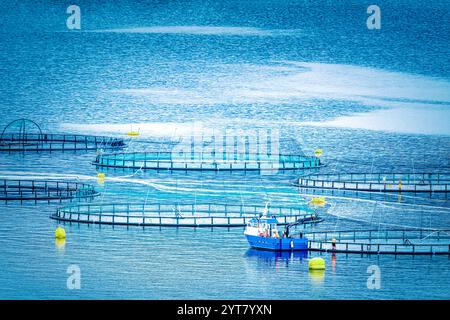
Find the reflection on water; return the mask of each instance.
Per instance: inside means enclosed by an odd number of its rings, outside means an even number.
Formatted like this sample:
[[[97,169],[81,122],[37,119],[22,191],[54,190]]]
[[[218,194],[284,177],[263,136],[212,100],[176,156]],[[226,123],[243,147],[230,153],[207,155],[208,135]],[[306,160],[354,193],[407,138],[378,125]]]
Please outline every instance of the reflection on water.
[[[59,253],[63,254],[65,250],[66,243],[66,239],[62,239],[56,238],[55,241],[55,247]]]
[[[309,279],[310,279],[312,284],[315,285],[322,285],[325,279],[325,270],[309,270]]]
[[[332,259],[331,257],[332,263],[332,272],[335,273],[336,271],[336,266],[337,262],[336,253],[332,253]]]
[[[280,251],[260,250],[251,248],[247,251],[245,255],[249,258],[256,259],[259,263],[267,266],[268,267],[278,266],[279,263],[283,263],[287,266],[291,263],[295,261],[302,261],[308,257],[308,251]]]

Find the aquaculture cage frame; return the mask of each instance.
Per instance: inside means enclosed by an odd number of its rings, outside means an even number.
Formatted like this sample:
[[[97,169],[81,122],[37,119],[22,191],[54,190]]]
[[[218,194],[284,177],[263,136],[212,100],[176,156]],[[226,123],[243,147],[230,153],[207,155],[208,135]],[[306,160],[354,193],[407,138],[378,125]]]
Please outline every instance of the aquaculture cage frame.
[[[425,192],[450,192],[450,174],[436,173],[339,173],[337,174],[313,174],[300,177],[296,185],[303,188],[336,189],[344,190],[359,191],[384,192],[410,192],[414,193]]]
[[[46,151],[69,151],[90,150],[107,149],[107,150],[124,148],[126,146],[124,139],[104,136],[97,136],[73,134],[60,134],[46,133],[34,134],[12,133],[5,133],[0,138],[0,151],[6,152],[27,151],[43,152]]]
[[[388,229],[382,230],[378,229],[356,230],[323,231],[307,232],[303,233],[308,239],[308,249],[312,251],[317,251],[343,253],[374,254],[408,254],[412,255],[441,254],[445,254],[450,255],[450,229],[426,229],[401,228],[397,229]]]
[[[56,201],[61,202],[64,200],[92,199],[99,195],[99,194],[92,185],[78,182],[53,180],[36,180],[14,179],[0,179],[0,201],[9,202],[32,202],[37,203],[41,201],[52,202]]]
[[[96,224],[139,226],[193,227],[243,227],[251,219],[256,217],[264,212],[266,206],[254,205],[239,205],[207,202],[186,204],[174,203],[121,203],[99,204],[85,204],[71,205],[60,208],[49,217],[59,221]],[[317,222],[322,221],[311,208],[305,208],[277,206],[269,206],[269,214],[276,216],[280,224],[288,224],[304,218],[317,217]]]
[[[98,167],[143,170],[157,170],[212,171],[255,171],[294,170],[316,168],[323,165],[318,157],[313,156],[291,155],[235,154],[233,160],[227,159],[224,154],[220,159],[216,154],[204,153],[184,153],[182,156],[172,152],[131,152],[129,153],[111,153],[98,155],[93,163]]]

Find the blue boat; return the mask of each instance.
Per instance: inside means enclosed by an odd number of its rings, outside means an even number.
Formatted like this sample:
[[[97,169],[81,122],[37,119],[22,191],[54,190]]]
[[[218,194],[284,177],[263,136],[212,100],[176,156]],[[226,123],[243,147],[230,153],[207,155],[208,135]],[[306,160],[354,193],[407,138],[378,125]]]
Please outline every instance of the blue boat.
[[[289,251],[308,250],[308,239],[302,236],[293,238],[289,234],[289,227],[292,225],[287,225],[284,232],[281,235],[278,229],[278,220],[274,217],[263,217],[259,218],[254,218],[249,221],[245,229],[244,233],[251,247],[258,249],[277,251]],[[304,221],[300,221],[295,224],[303,222]]]

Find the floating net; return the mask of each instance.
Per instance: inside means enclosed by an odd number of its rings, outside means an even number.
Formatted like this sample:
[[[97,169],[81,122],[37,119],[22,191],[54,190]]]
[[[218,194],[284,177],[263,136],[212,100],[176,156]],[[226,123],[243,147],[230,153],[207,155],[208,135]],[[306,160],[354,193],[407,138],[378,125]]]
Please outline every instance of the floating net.
[[[232,170],[255,171],[294,170],[316,168],[322,165],[318,157],[298,155],[272,155],[250,154],[237,154],[231,157],[231,158],[223,155],[207,153],[191,153],[177,154],[170,152],[135,152],[133,153],[125,153],[103,154],[97,156],[94,164],[98,167],[120,168],[124,169],[174,170],[222,171]]]
[[[42,131],[38,124],[30,120],[24,119],[20,119],[12,122],[5,127],[0,137],[0,151],[6,152],[25,151],[75,151],[79,150],[120,149],[125,147],[125,143],[123,139],[119,138],[100,136],[46,133]]]
[[[450,254],[450,230],[416,229],[387,229],[385,230],[375,229],[373,230],[330,231],[307,232],[305,235],[308,239],[309,250],[315,251],[378,254]]]
[[[450,192],[450,174],[434,173],[348,173],[344,174],[314,174],[298,178],[298,186],[308,188],[336,189],[357,191],[390,192]]]
[[[257,205],[238,205],[202,202],[203,203],[188,204],[172,203],[174,204],[158,203],[94,204],[84,204],[70,205],[59,209],[50,217],[57,220],[84,223],[119,225],[152,226],[193,227],[244,227],[249,220],[260,215],[265,211],[266,207]],[[272,216],[276,216],[280,224],[286,224],[295,222],[301,219],[310,219],[312,216],[318,222],[322,221],[314,211],[306,207],[296,207],[270,206],[268,213]]]
[[[71,182],[47,180],[20,180],[0,179],[0,200],[7,202],[22,202],[31,201],[36,203],[40,201],[44,201],[51,202],[56,201],[60,202],[69,199],[91,199],[98,195],[93,186],[92,185],[76,182]]]

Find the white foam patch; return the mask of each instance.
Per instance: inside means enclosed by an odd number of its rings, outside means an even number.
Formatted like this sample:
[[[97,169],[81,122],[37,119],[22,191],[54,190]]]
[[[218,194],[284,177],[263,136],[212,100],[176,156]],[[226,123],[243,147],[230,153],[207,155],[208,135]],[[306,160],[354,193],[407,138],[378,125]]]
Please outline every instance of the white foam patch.
[[[187,89],[177,88],[173,88],[153,87],[155,88],[129,89],[125,89],[113,90],[114,94],[115,93],[130,95],[136,97],[154,101],[165,104],[182,104],[184,103],[188,105],[213,105],[218,103],[217,98],[204,92],[191,90]]]
[[[264,36],[285,35],[290,33],[295,34],[300,32],[297,30],[274,30],[249,27],[214,26],[151,26],[149,27],[119,28],[113,29],[105,29],[93,30],[90,32],[120,33],[131,33],[154,34],[180,34],[203,35],[232,36]]]
[[[450,131],[448,124],[450,104],[450,84],[449,80],[349,65],[312,63],[285,61],[274,66],[242,65],[224,65],[212,72],[194,75],[197,86],[193,88],[171,87],[129,88],[111,90],[116,94],[124,94],[158,104],[183,105],[272,104],[276,106],[282,104],[295,104],[310,103],[316,99],[335,101],[349,101],[363,105],[380,107],[389,109],[317,123],[297,123],[301,126],[307,125],[356,128],[409,133],[449,135]]]
[[[194,88],[170,87],[126,88],[111,90],[115,93],[124,94],[148,99],[155,103],[168,104],[197,105],[226,104],[241,104],[264,103],[268,104],[291,103],[314,99],[346,100],[359,102],[366,104],[390,107],[394,104],[404,103],[411,104],[450,104],[450,82],[445,80],[368,68],[345,65],[294,62],[285,62],[284,67],[275,67],[239,65],[223,65],[223,71],[195,75],[198,86]]]
[[[401,108],[396,108],[385,110],[379,110],[367,113],[363,113],[339,118],[330,121],[320,122],[306,122],[302,125],[306,125],[328,127],[337,127],[359,129],[363,129],[392,132],[416,134],[441,135],[450,135],[450,106],[440,107],[428,106],[422,109],[409,107]]]

